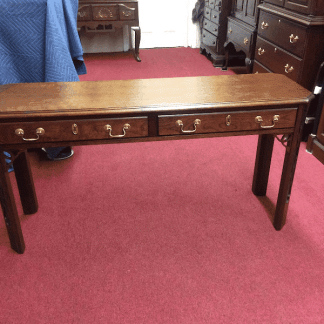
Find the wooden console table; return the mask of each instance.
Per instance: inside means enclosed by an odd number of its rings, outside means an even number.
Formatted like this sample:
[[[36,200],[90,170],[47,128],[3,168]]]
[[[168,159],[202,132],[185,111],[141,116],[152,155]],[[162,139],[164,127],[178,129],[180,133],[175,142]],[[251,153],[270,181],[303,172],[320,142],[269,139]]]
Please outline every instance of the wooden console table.
[[[86,32],[109,32],[114,31],[115,28],[121,28],[128,25],[130,31],[129,42],[132,46],[131,31],[135,32],[135,46],[133,50],[134,56],[136,61],[141,62],[139,55],[139,48],[141,37],[141,31],[139,26],[138,7],[138,0],[80,0],[79,5],[77,19],[77,28],[85,28]]]
[[[28,214],[37,213],[38,205],[26,149],[41,147],[102,144],[131,142],[187,139],[203,137],[213,137],[259,134],[252,190],[255,195],[262,196],[266,194],[272,151],[274,140],[274,135],[285,134],[287,145],[274,220],[274,226],[278,231],[285,223],[286,215],[298,152],[305,113],[313,95],[293,81],[282,75],[270,74],[240,75],[162,79],[53,83],[41,83],[11,84],[0,86],[0,190],[1,204],[12,248],[19,253],[24,253],[25,247],[20,222],[5,161],[3,151],[9,151],[14,159],[14,169],[24,213]]]

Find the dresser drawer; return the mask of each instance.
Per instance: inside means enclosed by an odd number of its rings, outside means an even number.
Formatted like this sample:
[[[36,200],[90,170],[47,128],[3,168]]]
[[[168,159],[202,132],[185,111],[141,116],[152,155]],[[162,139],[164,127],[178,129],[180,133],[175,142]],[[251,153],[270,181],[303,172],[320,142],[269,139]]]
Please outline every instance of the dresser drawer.
[[[274,73],[284,74],[296,82],[302,65],[302,60],[297,57],[270,43],[258,36],[256,46],[255,59],[259,61],[263,65],[269,69]]]
[[[216,38],[217,40],[216,36],[207,31],[208,30],[203,29],[202,36],[202,41],[205,45],[210,46],[216,46]]]
[[[210,8],[206,7],[204,9],[204,17],[208,19],[209,21],[211,18],[211,12],[212,10]]]
[[[271,73],[271,71],[258,62],[256,61],[254,61],[253,66],[253,72],[251,72],[255,74],[260,73]]]
[[[217,36],[218,30],[218,25],[217,25],[206,19],[204,19],[203,25],[204,29],[208,31],[216,36]]]
[[[286,50],[302,58],[304,54],[304,50],[306,47],[306,39],[307,35],[306,28],[300,25],[296,24],[291,21],[286,19],[279,16],[268,13],[261,10],[259,20],[258,30],[258,34],[264,38],[272,42]]]
[[[40,122],[26,122],[2,124],[0,134],[0,143],[13,144],[28,142],[44,142],[71,141],[76,141],[102,139],[126,138],[141,137],[148,136],[148,122],[147,117],[135,117],[131,118],[114,118],[87,120],[70,120],[59,122],[52,121]]]
[[[253,32],[250,31],[241,26],[236,24],[235,21],[228,19],[227,40],[229,40],[240,46],[243,49],[248,52],[252,51],[251,50],[251,46],[253,37]]]
[[[219,24],[220,15],[221,13],[219,11],[213,10],[211,12],[211,17],[210,19],[213,23],[218,24]]]
[[[284,128],[290,128],[294,127],[295,123],[297,108],[290,108],[292,109],[270,110],[262,110],[246,112],[217,113],[193,114],[167,116],[159,116],[159,135],[199,134],[224,132],[249,131],[273,128],[277,129]]]
[[[115,21],[113,20],[118,20],[118,5],[92,5],[93,20],[97,21],[100,20],[110,20]]]

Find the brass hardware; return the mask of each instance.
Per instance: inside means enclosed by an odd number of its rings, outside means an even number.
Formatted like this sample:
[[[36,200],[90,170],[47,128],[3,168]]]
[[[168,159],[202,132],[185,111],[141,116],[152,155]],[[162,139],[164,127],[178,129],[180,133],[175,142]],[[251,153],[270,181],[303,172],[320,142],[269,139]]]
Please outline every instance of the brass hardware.
[[[255,74],[258,74],[260,72],[256,71]]]
[[[77,124],[73,124],[72,127],[72,133],[75,135],[79,134],[78,133],[78,128]]]
[[[177,120],[176,123],[179,127],[180,126],[182,134],[183,133],[192,133],[196,132],[197,128],[198,127],[196,126],[201,124],[201,120],[199,119],[195,119],[193,124],[194,126],[194,130],[184,130],[183,127],[183,122],[181,120]]]
[[[132,15],[132,12],[131,11],[127,12],[123,12],[125,11],[122,12],[125,17],[128,17]]]
[[[226,126],[230,126],[231,122],[231,115],[228,115],[226,118]]]
[[[258,50],[258,55],[260,55],[260,56],[265,53],[265,50],[260,47]]]
[[[105,19],[103,18],[113,18],[113,14],[110,9],[106,8],[102,8],[98,11],[98,15],[97,17]]]
[[[127,130],[131,127],[130,124],[127,123],[123,125],[123,134],[121,135],[112,135],[112,126],[108,124],[104,126],[105,130],[109,132],[109,136],[111,137],[118,138],[126,136],[126,130]]]
[[[290,66],[289,68],[289,64],[286,64],[284,68],[285,68],[285,72],[288,73],[294,72],[292,71],[294,70],[293,66]]]
[[[289,37],[290,41],[290,43],[296,43],[298,41],[299,37],[298,36],[294,36],[292,33]]]
[[[261,29],[265,29],[269,27],[269,24],[264,22],[264,20],[261,24]]]
[[[256,116],[255,118],[255,122],[260,124],[260,127],[266,129],[272,128],[276,125],[274,124],[279,121],[280,116],[278,115],[274,115],[272,121],[272,125],[268,126],[263,126],[262,124],[263,120],[262,116]]]
[[[274,52],[276,53],[277,52],[277,48],[274,48]]]
[[[249,39],[248,38],[244,38],[244,41],[243,41],[246,46],[249,42]]]
[[[228,30],[228,34],[231,34],[232,33],[232,29],[231,28]]]
[[[15,130],[15,133],[17,136],[21,136],[24,141],[36,141],[40,138],[38,137],[45,134],[45,130],[42,128],[37,128],[35,133],[36,133],[37,138],[31,138],[27,139],[23,137],[24,135],[24,130],[20,128],[19,128]]]

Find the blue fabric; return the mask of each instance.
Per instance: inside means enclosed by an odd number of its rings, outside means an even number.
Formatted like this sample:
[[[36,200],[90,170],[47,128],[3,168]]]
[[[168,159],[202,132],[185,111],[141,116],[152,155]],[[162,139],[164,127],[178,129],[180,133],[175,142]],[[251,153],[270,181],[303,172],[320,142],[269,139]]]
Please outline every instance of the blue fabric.
[[[0,0],[0,11],[1,15],[0,24],[0,84],[32,82],[58,82],[79,81],[78,74],[86,74],[86,69],[83,59],[83,52],[77,29],[77,22],[78,0]]]

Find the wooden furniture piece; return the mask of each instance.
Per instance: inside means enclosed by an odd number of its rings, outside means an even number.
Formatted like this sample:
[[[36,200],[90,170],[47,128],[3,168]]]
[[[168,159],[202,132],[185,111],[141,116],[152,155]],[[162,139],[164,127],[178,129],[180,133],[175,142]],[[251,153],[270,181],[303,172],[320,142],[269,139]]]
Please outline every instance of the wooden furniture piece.
[[[203,27],[201,36],[200,53],[205,55],[211,59],[215,67],[221,67],[225,59],[224,44],[226,37],[227,16],[229,15],[231,8],[231,0],[226,1],[218,0],[205,0],[204,14]]]
[[[133,0],[80,0],[79,4],[77,20],[77,28],[85,28],[85,32],[109,32],[114,31],[115,28],[122,28],[126,25],[129,29],[129,42],[131,48],[132,42],[131,31],[135,32],[135,46],[133,50],[136,61],[140,62],[141,60],[139,56],[139,48],[141,36],[141,33],[139,25],[138,6],[138,0]]]
[[[259,138],[252,187],[253,194],[263,197],[266,193],[273,145],[274,135],[283,134],[288,139],[273,225],[279,231],[285,223],[286,215],[299,147],[303,121],[307,107],[313,97],[312,93],[280,74],[242,75],[158,79],[57,83],[11,84],[0,86],[0,194],[1,204],[12,248],[19,253],[24,253],[25,246],[15,202],[3,152],[8,151],[14,159],[14,168],[24,213],[29,214],[37,212],[38,205],[26,150],[30,148],[60,146],[102,144],[149,141],[172,140],[258,134]]]
[[[324,61],[321,65],[317,78],[314,92],[315,92],[318,97],[316,101],[317,105],[317,108],[315,113],[313,130],[312,131],[308,138],[306,151],[311,154],[312,154],[320,161],[324,164],[324,89],[323,91],[324,85]]]
[[[256,30],[258,18],[258,6],[261,0],[233,0],[232,10],[231,14],[228,18],[227,34],[226,41],[224,45],[226,54],[226,59],[222,70],[226,70],[229,64],[229,60],[239,52],[243,52],[245,55],[245,64],[247,68],[247,73],[251,73],[252,71],[255,48],[256,36]]]
[[[324,0],[265,0],[265,3],[259,5],[260,10],[254,68],[252,73],[265,73],[270,72],[284,74],[307,89],[312,90],[319,67],[323,60],[324,54]]]

